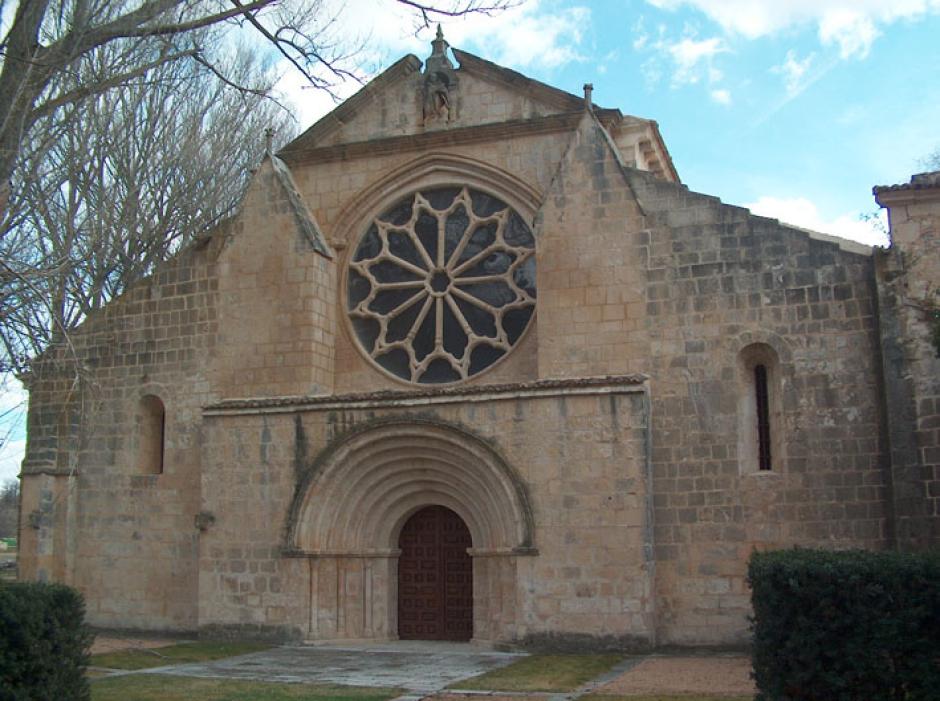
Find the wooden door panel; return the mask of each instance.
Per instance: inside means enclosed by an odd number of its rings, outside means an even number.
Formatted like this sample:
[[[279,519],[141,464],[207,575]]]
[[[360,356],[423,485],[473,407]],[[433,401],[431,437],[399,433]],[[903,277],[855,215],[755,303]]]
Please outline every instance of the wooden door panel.
[[[399,638],[406,639],[469,640],[472,635],[472,560],[466,551],[472,544],[469,530],[457,514],[442,506],[430,506],[416,513],[406,522],[399,539],[401,554],[399,561],[399,599],[398,604]]]

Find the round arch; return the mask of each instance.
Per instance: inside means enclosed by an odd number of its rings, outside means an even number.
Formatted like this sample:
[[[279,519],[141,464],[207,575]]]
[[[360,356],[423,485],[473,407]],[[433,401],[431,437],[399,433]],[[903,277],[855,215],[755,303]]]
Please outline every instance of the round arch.
[[[523,481],[492,447],[462,428],[420,419],[371,421],[323,450],[298,486],[288,518],[286,546],[289,552],[316,555],[367,555],[395,551],[400,530],[410,516],[427,505],[441,505],[457,513],[469,527],[475,554],[533,554],[533,515]]]
[[[354,244],[363,231],[363,223],[369,221],[383,209],[405,194],[416,190],[440,186],[468,186],[497,196],[518,211],[530,225],[544,198],[536,188],[512,174],[483,161],[460,155],[445,153],[428,153],[409,161],[390,171],[364,189],[345,206],[336,220],[338,224],[334,240],[347,245],[350,252],[356,248]]]

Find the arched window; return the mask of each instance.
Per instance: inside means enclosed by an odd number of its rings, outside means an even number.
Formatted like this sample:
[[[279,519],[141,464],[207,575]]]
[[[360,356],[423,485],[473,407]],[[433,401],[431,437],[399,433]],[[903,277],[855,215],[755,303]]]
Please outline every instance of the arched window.
[[[770,470],[772,463],[768,376],[767,366],[763,364],[757,364],[754,368],[755,399],[757,420],[758,466],[760,470]]]
[[[139,401],[138,422],[138,469],[145,474],[162,474],[164,466],[165,410],[163,402],[156,395],[146,395]]]
[[[754,343],[741,350],[738,360],[738,449],[741,473],[769,471],[780,467],[782,456],[782,414],[780,406],[779,375],[779,362],[777,354],[771,346],[761,343]]]

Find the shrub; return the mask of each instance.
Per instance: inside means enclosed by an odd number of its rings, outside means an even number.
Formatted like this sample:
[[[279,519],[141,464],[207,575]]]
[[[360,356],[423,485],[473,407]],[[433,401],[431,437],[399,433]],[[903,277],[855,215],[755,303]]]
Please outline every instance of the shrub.
[[[790,550],[753,554],[749,564],[749,581],[752,591],[754,644],[753,655],[754,674],[761,701],[935,701],[940,691],[940,554],[917,555],[891,552]]]
[[[0,701],[87,701],[91,695],[84,674],[93,637],[84,622],[84,601],[79,593],[63,584],[11,583],[0,587]]]

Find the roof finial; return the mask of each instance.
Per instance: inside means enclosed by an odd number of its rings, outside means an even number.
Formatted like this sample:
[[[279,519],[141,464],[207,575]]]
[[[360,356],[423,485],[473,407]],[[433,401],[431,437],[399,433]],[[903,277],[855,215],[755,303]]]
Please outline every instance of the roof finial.
[[[593,111],[592,97],[593,87],[593,83],[585,83],[583,87],[584,91],[584,107],[586,111]]]
[[[270,127],[264,130],[265,146],[265,152],[267,156],[273,156],[273,142],[275,134],[275,130]]]
[[[449,46],[443,35],[441,24],[437,25],[436,37],[432,42],[432,57],[446,57],[446,53]]]

